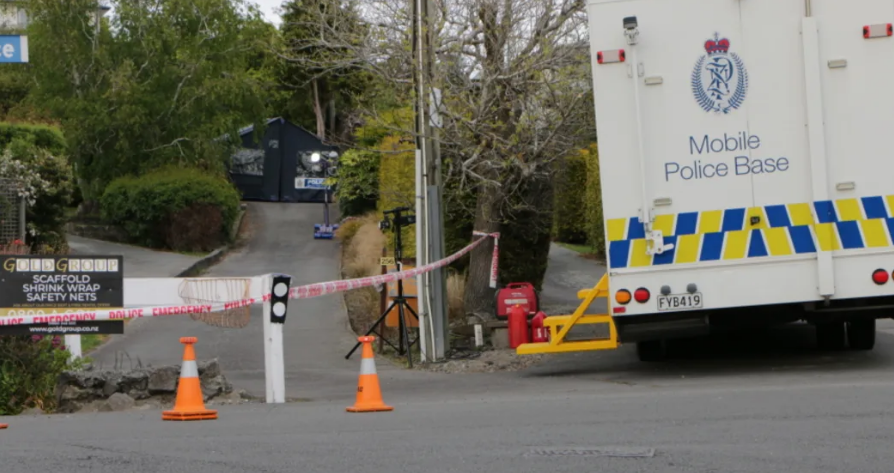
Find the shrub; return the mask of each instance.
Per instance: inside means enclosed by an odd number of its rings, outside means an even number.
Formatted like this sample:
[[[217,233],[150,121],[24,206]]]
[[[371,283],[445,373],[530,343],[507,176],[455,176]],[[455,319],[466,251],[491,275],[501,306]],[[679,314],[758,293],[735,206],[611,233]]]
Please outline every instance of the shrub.
[[[25,336],[0,336],[0,415],[16,415],[29,408],[39,408],[46,412],[51,412],[56,408],[55,387],[58,376],[64,371],[74,367],[67,352],[62,345],[59,337],[48,338]]]
[[[594,250],[599,255],[604,256],[606,253],[606,248],[604,218],[602,206],[601,186],[599,168],[598,146],[594,143],[583,152],[586,157],[587,167],[586,200],[586,224],[587,242]]]
[[[586,211],[587,193],[580,190],[587,188],[588,175],[587,171],[589,151],[584,149],[582,152],[570,155],[560,162],[556,175],[555,188],[555,203],[553,236],[558,241],[569,243],[583,243],[587,241],[587,232]]]
[[[348,244],[354,237],[364,223],[361,219],[353,218],[348,220],[344,220],[340,223],[339,227],[335,232],[335,238],[341,241],[343,246]]]
[[[529,178],[510,199],[509,204],[510,211],[505,212],[501,219],[500,232],[499,265],[499,283],[504,284],[512,282],[528,282],[534,285],[537,291],[541,290],[543,280],[548,264],[548,258],[551,240],[553,189],[551,178]]]
[[[66,220],[65,210],[71,201],[74,186],[72,171],[67,159],[63,155],[53,154],[48,150],[38,147],[31,141],[18,137],[9,142],[0,155],[0,177],[17,179],[23,186],[21,195],[26,199],[27,204],[26,219],[30,243],[39,246],[47,246],[67,251],[67,245],[64,233],[64,227]],[[4,202],[3,212],[9,211],[7,206],[15,203]]]
[[[36,189],[35,198],[27,210],[26,219],[31,243],[39,246],[43,245],[64,250],[68,249],[64,229],[67,220],[65,210],[71,204],[75,186],[71,165],[65,156],[49,149],[42,148],[29,140],[17,136],[7,146],[6,158],[21,162],[31,177],[44,181]]]
[[[386,152],[381,155],[381,162],[379,170],[379,194],[378,209],[381,217],[383,211],[398,207],[408,207],[415,210],[415,162],[412,143],[402,142],[398,136],[389,136],[382,140],[379,148]],[[416,253],[415,242],[415,224],[403,227],[401,234],[403,246],[403,257],[408,258],[415,258]],[[393,249],[395,233],[390,230],[386,233],[388,249]],[[393,153],[401,150],[406,150],[406,152]]]
[[[379,263],[382,248],[385,242],[385,237],[378,229],[378,217],[375,212],[371,212],[361,217],[344,221],[336,232],[336,236],[341,242],[342,254],[341,265],[342,278],[356,278],[377,275],[381,273],[381,267]],[[356,333],[364,333],[378,316],[381,294],[373,287],[367,287],[348,291],[344,295],[351,327]]]
[[[164,247],[179,251],[210,251],[229,238],[229,231],[239,213],[240,193],[225,177],[213,175],[198,169],[169,167],[137,177],[127,176],[115,180],[107,187],[100,200],[103,219],[122,227],[133,242],[150,247]]]
[[[357,216],[376,209],[380,187],[380,169],[382,154],[374,151],[356,149],[347,151],[339,160],[339,164],[336,193],[341,214],[345,216]],[[406,129],[413,124],[413,113],[411,108],[397,108],[373,117],[367,117],[367,122],[362,126],[358,127],[354,133],[354,139],[359,147],[377,149],[393,149],[393,144],[399,143],[399,139],[394,135],[396,130]],[[411,145],[403,149],[412,149]]]
[[[220,207],[215,204],[207,203],[196,203],[170,213],[167,224],[163,226],[164,236],[165,241],[168,246],[175,249],[191,251],[199,251],[216,248],[219,244],[221,239],[219,234],[207,231],[208,228],[228,228],[223,225],[223,215]]]
[[[60,130],[56,127],[40,125],[17,124],[0,122],[0,148],[4,148],[16,140],[21,140],[39,148],[43,148],[52,154],[60,155],[64,153],[66,149],[66,143]]]
[[[376,201],[378,193],[380,159],[378,153],[366,151],[350,150],[339,158],[336,194],[341,215],[346,216],[357,216],[376,209]]]
[[[336,235],[342,243],[342,272],[344,277],[349,278],[365,277],[380,274],[381,268],[379,263],[385,241],[385,237],[378,227],[378,219],[375,213],[370,213],[361,218],[353,220],[340,227]]]

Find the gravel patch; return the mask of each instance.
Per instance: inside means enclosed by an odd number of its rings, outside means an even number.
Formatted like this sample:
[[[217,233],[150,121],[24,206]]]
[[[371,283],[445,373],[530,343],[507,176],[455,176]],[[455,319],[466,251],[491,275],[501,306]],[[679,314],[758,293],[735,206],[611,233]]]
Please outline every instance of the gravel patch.
[[[485,373],[518,371],[537,365],[544,359],[545,355],[518,355],[515,350],[507,349],[490,349],[477,352],[452,352],[447,355],[447,361],[414,365],[414,369],[451,374],[458,373]]]

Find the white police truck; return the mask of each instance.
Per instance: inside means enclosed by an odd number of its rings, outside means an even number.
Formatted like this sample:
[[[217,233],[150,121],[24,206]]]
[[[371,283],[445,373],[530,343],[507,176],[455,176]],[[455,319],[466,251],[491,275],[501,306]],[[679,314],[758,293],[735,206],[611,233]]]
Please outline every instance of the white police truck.
[[[894,316],[894,152],[894,0],[588,0],[588,10],[611,306],[620,342],[636,342],[641,360],[663,358],[667,340],[745,326],[805,321],[815,326],[819,348],[871,350],[875,342],[876,319]]]

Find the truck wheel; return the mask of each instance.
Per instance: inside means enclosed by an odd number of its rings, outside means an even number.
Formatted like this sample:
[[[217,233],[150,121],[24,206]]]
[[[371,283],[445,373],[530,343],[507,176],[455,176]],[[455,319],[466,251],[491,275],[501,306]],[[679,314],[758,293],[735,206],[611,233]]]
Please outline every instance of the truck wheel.
[[[872,350],[874,346],[876,327],[876,319],[870,319],[868,320],[855,320],[847,322],[847,338],[851,349],[858,350]]]
[[[818,348],[822,350],[839,350],[845,348],[845,326],[844,322],[832,322],[828,323],[822,323],[816,324],[816,335]]]
[[[640,361],[646,362],[661,361],[665,359],[667,355],[666,345],[664,340],[650,340],[648,341],[643,341],[637,342],[637,354]]]

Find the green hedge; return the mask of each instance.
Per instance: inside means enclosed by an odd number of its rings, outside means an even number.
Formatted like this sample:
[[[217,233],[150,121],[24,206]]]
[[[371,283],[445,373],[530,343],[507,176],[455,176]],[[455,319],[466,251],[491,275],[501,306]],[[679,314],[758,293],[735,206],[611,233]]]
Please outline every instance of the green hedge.
[[[53,154],[61,154],[65,152],[66,148],[66,144],[63,135],[59,129],[52,126],[40,125],[17,124],[0,122],[0,148],[4,148],[16,140],[22,140],[31,144],[37,147],[45,149]]]
[[[450,255],[459,251],[471,242],[474,230],[475,210],[477,199],[473,188],[467,185],[461,192],[458,179],[449,179],[444,182],[442,209],[444,216],[444,234],[445,254]],[[464,271],[469,262],[469,257],[465,256],[453,263],[451,267],[459,271]]]
[[[588,151],[582,151],[568,156],[558,163],[559,167],[555,178],[554,221],[553,235],[555,239],[561,242],[579,244],[587,242],[587,193],[580,190],[587,188],[588,182]]]
[[[594,143],[582,152],[586,159],[586,171],[587,179],[585,196],[586,194],[586,226],[587,242],[595,251],[598,255],[603,256],[606,254],[606,248],[604,218],[602,205],[601,186],[599,168],[598,146]]]
[[[511,213],[501,218],[499,258],[499,281],[501,285],[513,282],[528,282],[534,285],[537,291],[542,290],[542,284],[548,264],[553,216],[554,184],[549,178],[531,178],[526,181],[511,198],[509,208],[513,209]]]
[[[376,200],[378,195],[380,158],[378,153],[368,151],[348,150],[339,159],[338,173],[336,191],[340,213],[342,217],[357,216],[363,215],[370,211],[376,210]]]
[[[227,179],[197,169],[185,168],[166,168],[137,177],[128,176],[114,180],[106,189],[100,201],[103,218],[110,222],[121,226],[135,243],[152,247],[164,247],[180,251],[211,251],[226,240],[239,211],[240,193]]]
[[[378,179],[379,185],[378,214],[383,217],[383,211],[399,207],[408,207],[415,210],[415,162],[412,142],[401,142],[399,136],[388,136],[382,140],[378,147],[385,152],[381,153]],[[403,243],[403,257],[408,258],[416,258],[415,225],[411,225],[403,228],[401,235]],[[394,249],[394,231],[386,231],[387,244],[389,251]]]

